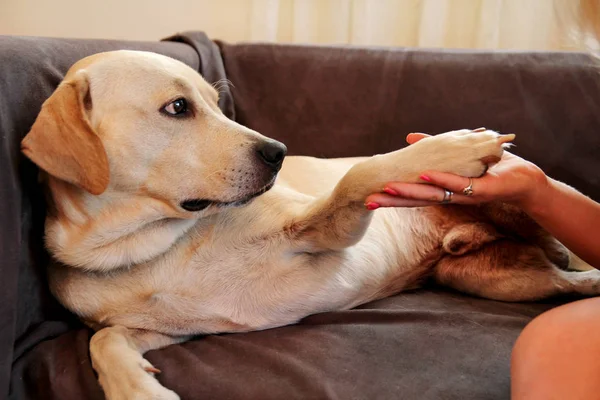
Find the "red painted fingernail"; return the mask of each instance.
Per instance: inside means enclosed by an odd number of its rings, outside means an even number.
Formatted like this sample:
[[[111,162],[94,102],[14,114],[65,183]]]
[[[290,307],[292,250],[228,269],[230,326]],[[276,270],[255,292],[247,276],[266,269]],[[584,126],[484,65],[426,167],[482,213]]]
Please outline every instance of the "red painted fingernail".
[[[365,205],[368,210],[375,210],[380,207],[380,204],[372,202],[369,202],[365,204]]]
[[[386,193],[394,196],[398,196],[399,194],[398,192],[388,187],[386,187],[382,190]]]
[[[431,178],[425,175],[421,175],[420,178],[420,179],[424,180],[428,182],[431,182]]]
[[[161,372],[162,371],[152,366],[148,366],[144,368],[145,371],[157,374],[160,374]]]

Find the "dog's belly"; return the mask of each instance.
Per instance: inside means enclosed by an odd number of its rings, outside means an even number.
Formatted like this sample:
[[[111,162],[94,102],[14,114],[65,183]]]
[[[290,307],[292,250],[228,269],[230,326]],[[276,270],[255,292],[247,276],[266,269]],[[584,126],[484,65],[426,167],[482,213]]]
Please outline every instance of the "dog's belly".
[[[115,325],[152,330],[174,335],[260,330],[294,323],[306,316],[316,313],[350,308],[368,301],[387,296],[413,286],[424,273],[425,264],[435,248],[434,226],[422,210],[398,209],[379,210],[364,238],[356,245],[345,250],[316,255],[287,253],[272,243],[244,244],[208,237],[206,231],[199,229],[184,240],[158,261],[107,275],[91,274],[72,269],[52,273],[52,284],[63,286],[59,292],[69,294],[68,299],[61,299],[65,305],[84,319],[100,326]],[[233,236],[233,233],[219,232],[224,236]],[[240,227],[231,226],[234,231]]]

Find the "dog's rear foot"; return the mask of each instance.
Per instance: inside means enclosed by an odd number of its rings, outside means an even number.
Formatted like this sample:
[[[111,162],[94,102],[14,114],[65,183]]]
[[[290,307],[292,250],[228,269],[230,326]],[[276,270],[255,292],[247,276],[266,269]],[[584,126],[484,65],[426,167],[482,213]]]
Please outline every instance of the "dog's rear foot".
[[[569,287],[565,292],[571,292],[588,296],[596,296],[600,295],[600,271],[595,269],[583,272],[565,271],[559,271],[559,282],[556,284],[563,286],[566,282]]]

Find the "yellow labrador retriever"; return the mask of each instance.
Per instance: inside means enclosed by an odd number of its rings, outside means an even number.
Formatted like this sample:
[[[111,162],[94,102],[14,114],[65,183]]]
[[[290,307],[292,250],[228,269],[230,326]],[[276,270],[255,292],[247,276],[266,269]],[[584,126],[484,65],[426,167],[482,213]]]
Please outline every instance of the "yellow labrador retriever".
[[[57,263],[48,274],[54,296],[96,331],[90,343],[92,362],[108,399],[175,399],[179,396],[159,384],[153,375],[159,371],[141,356],[147,351],[179,342],[198,334],[259,330],[291,324],[308,315],[331,310],[346,309],[417,286],[427,278],[475,295],[507,301],[533,300],[561,293],[575,292],[593,295],[600,291],[600,271],[568,272],[568,252],[522,213],[504,204],[475,207],[442,206],[429,208],[366,210],[364,198],[381,190],[387,181],[417,182],[421,171],[432,169],[474,177],[484,174],[489,161],[498,160],[511,136],[484,130],[461,130],[433,136],[399,151],[367,158],[327,160],[286,156],[286,146],[227,119],[217,107],[218,93],[192,69],[173,59],[147,52],[119,51],[90,56],[75,64],[52,96],[45,102],[37,120],[22,143],[22,152],[43,170],[50,200],[46,228],[46,245]]]

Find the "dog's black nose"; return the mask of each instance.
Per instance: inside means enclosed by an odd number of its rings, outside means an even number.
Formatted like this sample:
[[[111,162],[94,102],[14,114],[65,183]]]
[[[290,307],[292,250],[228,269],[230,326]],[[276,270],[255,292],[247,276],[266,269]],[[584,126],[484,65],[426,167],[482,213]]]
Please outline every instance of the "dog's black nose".
[[[257,150],[262,161],[271,167],[278,170],[281,166],[287,152],[287,149],[285,145],[279,142],[275,141],[265,141],[258,145]]]

